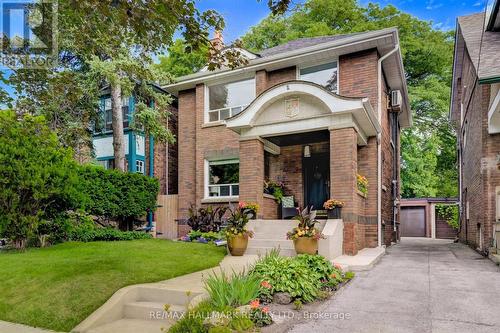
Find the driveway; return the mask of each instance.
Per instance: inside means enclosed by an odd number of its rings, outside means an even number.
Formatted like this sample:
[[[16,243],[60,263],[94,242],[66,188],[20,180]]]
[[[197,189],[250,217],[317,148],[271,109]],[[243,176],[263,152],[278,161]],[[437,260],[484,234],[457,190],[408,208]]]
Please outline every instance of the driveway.
[[[323,319],[316,319],[294,326],[289,332],[419,332],[491,332],[500,333],[500,272],[499,267],[462,244],[456,244],[442,240],[419,239],[405,238],[400,244],[388,248],[387,253],[371,271],[358,273],[355,280],[320,308],[319,315],[324,314]],[[343,316],[348,319],[337,319]]]

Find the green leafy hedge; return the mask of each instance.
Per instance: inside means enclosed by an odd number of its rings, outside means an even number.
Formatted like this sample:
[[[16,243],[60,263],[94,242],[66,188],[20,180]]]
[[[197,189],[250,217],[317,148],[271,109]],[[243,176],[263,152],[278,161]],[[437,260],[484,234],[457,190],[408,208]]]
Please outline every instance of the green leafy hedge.
[[[134,173],[125,173],[115,170],[106,170],[99,166],[86,165],[79,167],[80,187],[86,198],[84,205],[84,210],[90,214],[124,220],[136,218],[143,216],[150,210],[155,211],[157,203],[157,197],[159,190],[159,183],[157,179]]]
[[[441,205],[436,205],[435,207],[437,215],[442,218],[446,220],[446,221],[451,227],[455,229],[459,229],[459,209],[458,205],[447,205],[443,204]]]
[[[83,226],[84,227],[77,227],[70,231],[69,236],[69,240],[74,241],[88,242],[95,241],[119,241],[141,239],[148,239],[152,237],[149,233],[132,231],[121,231],[116,229],[110,228],[99,228]]]

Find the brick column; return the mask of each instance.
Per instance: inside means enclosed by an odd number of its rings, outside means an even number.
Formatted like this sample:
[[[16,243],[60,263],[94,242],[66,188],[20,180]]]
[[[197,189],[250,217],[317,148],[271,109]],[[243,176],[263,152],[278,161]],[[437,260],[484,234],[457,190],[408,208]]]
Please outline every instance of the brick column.
[[[256,96],[258,96],[264,91],[267,89],[268,82],[268,78],[267,71],[265,70],[261,70],[257,71],[255,76],[256,88]]]
[[[240,157],[239,182],[239,201],[256,203],[262,208],[258,214],[258,218],[263,218],[262,211],[264,200],[263,192],[264,172],[264,145],[260,140],[256,139],[240,141],[239,155]]]
[[[330,190],[331,198],[343,201],[345,204],[342,210],[342,216],[344,224],[344,236],[343,245],[344,253],[352,255],[356,254],[361,242],[360,232],[358,222],[357,186],[356,176],[357,172],[357,134],[353,128],[346,128],[342,129],[330,130],[330,180],[331,178]]]

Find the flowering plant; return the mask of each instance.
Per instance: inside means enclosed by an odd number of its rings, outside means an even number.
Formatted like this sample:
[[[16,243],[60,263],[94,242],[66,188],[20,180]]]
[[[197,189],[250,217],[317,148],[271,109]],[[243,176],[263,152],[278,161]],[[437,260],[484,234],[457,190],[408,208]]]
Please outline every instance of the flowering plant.
[[[265,194],[268,194],[273,195],[277,203],[281,203],[281,201],[284,195],[284,184],[282,183],[277,182],[273,181],[264,181],[264,188],[263,190]]]
[[[260,300],[264,302],[268,303],[272,302],[273,294],[273,288],[271,284],[267,281],[266,280],[262,281],[260,285],[259,296]]]
[[[366,196],[368,192],[368,181],[366,177],[359,174],[357,174],[357,189]]]
[[[228,225],[226,229],[226,234],[227,238],[238,235],[242,235],[250,237],[253,237],[253,232],[246,229],[246,226],[253,214],[249,209],[245,207],[245,203],[241,202],[235,207],[231,206],[229,207],[230,215],[227,221]]]
[[[328,199],[323,205],[324,208],[329,210],[332,209],[339,207],[340,208],[344,206],[344,202],[334,199]]]
[[[267,306],[261,307],[260,305],[260,301],[257,299],[250,302],[250,317],[251,319],[257,327],[261,327],[269,325],[272,323],[272,318],[269,312],[269,308]]]
[[[317,240],[325,237],[314,225],[319,222],[315,219],[316,217],[316,211],[311,208],[307,207],[302,210],[297,207],[298,215],[293,218],[299,222],[298,226],[291,231],[287,233],[287,239],[293,240],[297,239],[301,237],[311,237]]]
[[[256,203],[250,203],[252,202],[247,203],[244,202],[240,203],[243,207],[245,209],[249,211],[247,212],[251,212],[255,216],[259,210],[260,206]]]

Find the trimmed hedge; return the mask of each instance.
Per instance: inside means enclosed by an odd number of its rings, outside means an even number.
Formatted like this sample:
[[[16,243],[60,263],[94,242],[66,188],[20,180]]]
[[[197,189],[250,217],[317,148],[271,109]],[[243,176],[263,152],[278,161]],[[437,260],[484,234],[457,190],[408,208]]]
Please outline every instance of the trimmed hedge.
[[[124,220],[128,220],[144,216],[149,211],[155,211],[157,204],[157,196],[159,192],[159,183],[157,179],[134,173],[125,173],[115,170],[107,170],[99,166],[89,165],[79,167],[80,187],[81,191],[86,197],[83,208],[89,214]]]
[[[148,239],[152,237],[149,233],[132,231],[121,231],[116,229],[110,228],[96,228],[92,226],[82,225],[71,230],[68,237],[70,241],[92,242],[93,241],[120,241],[140,239]]]

